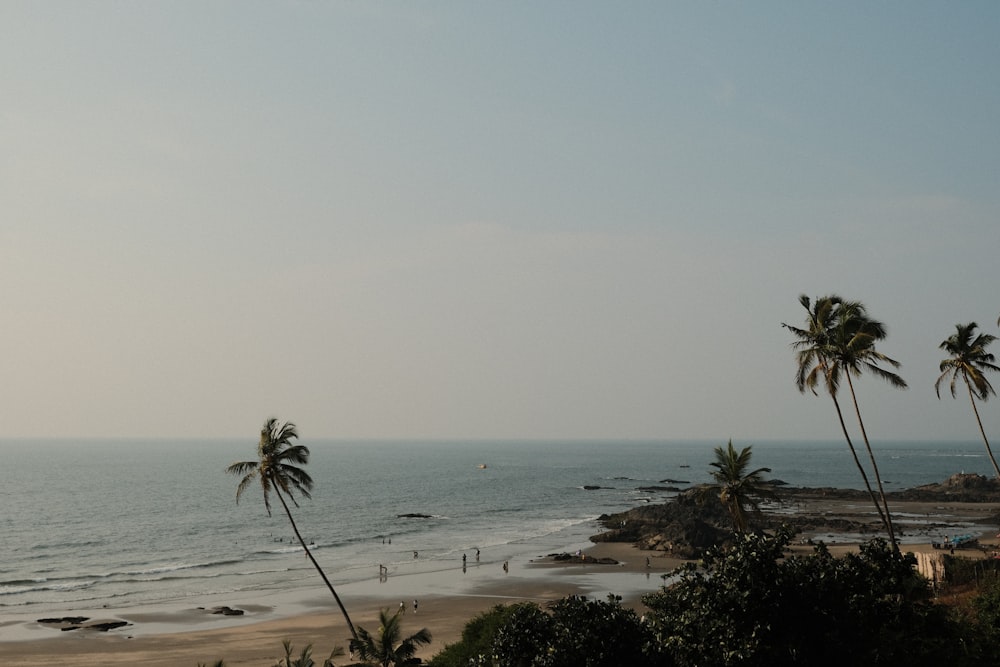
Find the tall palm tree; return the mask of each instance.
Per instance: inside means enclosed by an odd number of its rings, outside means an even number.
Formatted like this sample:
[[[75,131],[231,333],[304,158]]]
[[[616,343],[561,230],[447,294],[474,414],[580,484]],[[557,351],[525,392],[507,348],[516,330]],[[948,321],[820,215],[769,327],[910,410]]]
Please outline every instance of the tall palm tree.
[[[875,349],[875,343],[886,338],[886,328],[882,323],[868,317],[866,307],[859,302],[846,300],[836,295],[830,295],[818,298],[813,302],[804,294],[798,299],[808,312],[806,329],[782,324],[799,339],[792,344],[797,351],[798,369],[796,383],[800,391],[810,390],[817,395],[816,386],[822,382],[834,402],[841,427],[853,458],[894,549],[898,552],[891,516],[878,467],[866,431],[853,385],[852,377],[859,377],[865,369],[900,389],[907,385],[898,375],[881,367],[882,362],[898,369],[899,363]],[[879,493],[877,498],[860,461],[846,426],[837,396],[843,378],[846,378],[857,418]]]
[[[257,460],[232,463],[225,471],[230,474],[244,475],[237,488],[236,498],[238,502],[244,491],[255,481],[259,481],[263,492],[265,507],[270,517],[271,513],[270,495],[272,491],[278,497],[295,534],[307,556],[336,600],[353,638],[357,639],[358,635],[339,596],[302,537],[291,513],[285,495],[299,508],[293,492],[298,491],[304,498],[309,498],[313,480],[301,466],[308,464],[309,450],[304,445],[291,443],[298,438],[296,426],[289,422],[280,425],[274,417],[265,422],[260,434]]]
[[[890,529],[881,505],[872,487],[847,428],[838,398],[839,384],[839,375],[832,374],[830,358],[833,353],[834,326],[836,310],[843,299],[836,295],[825,296],[812,301],[805,295],[800,295],[799,300],[807,312],[806,328],[802,329],[784,323],[782,324],[798,338],[791,346],[798,351],[796,355],[798,366],[796,377],[796,386],[802,394],[808,390],[818,396],[816,387],[822,383],[834,404],[839,423],[854,462],[881,521],[888,533]]]
[[[994,364],[995,358],[993,354],[986,351],[986,347],[998,337],[983,333],[976,335],[977,324],[972,322],[966,325],[957,324],[955,333],[941,343],[939,347],[949,353],[950,357],[941,361],[939,368],[942,373],[935,383],[935,389],[939,399],[941,385],[947,377],[951,377],[949,385],[952,396],[956,398],[956,382],[960,376],[966,385],[978,425],[997,478],[1000,478],[1000,469],[993,454],[976,406],[976,398],[985,402],[991,394],[995,394],[993,387],[985,376],[983,371],[1000,371],[1000,367]]]
[[[716,469],[710,473],[716,483],[702,486],[699,490],[700,499],[716,496],[730,514],[735,532],[744,533],[748,529],[750,513],[760,513],[759,501],[765,499],[776,500],[777,496],[769,482],[763,478],[763,473],[770,473],[770,468],[764,467],[749,471],[752,447],[745,447],[740,452],[736,451],[730,439],[727,448],[719,447],[714,448],[715,461],[709,464]]]
[[[875,349],[876,342],[884,340],[887,335],[887,329],[882,323],[869,317],[865,306],[859,301],[843,301],[838,308],[835,323],[833,345],[833,373],[838,376],[842,373],[847,381],[858,423],[875,478],[885,516],[889,539],[894,551],[899,552],[886,495],[881,477],[860,411],[852,377],[860,377],[865,369],[896,388],[905,389],[908,385],[899,375],[880,366],[885,363],[893,368],[899,368],[900,363]]]
[[[412,636],[401,639],[401,617],[403,611],[399,610],[392,614],[386,608],[379,611],[380,626],[374,636],[362,627],[358,631],[358,635],[350,644],[351,651],[367,664],[373,664],[382,667],[391,667],[421,664],[420,659],[414,657],[419,647],[431,643],[431,634],[425,627]]]

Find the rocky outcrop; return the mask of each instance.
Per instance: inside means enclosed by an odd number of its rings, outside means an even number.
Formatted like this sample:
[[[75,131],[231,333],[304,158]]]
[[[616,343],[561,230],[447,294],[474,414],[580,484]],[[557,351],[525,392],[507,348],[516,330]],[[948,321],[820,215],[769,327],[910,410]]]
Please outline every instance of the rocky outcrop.
[[[80,616],[66,616],[66,617],[38,619],[38,623],[57,626],[59,630],[63,632],[81,630],[90,630],[100,632],[107,632],[110,630],[131,625],[126,621],[119,620],[109,621],[100,621],[88,623],[89,618]]]
[[[241,616],[245,614],[244,610],[225,606],[218,607],[214,608],[209,612],[212,614],[230,616]]]
[[[710,546],[724,544],[731,536],[731,521],[719,502],[698,503],[692,488],[664,503],[641,506],[624,512],[603,516],[599,519],[608,530],[590,538],[595,542],[630,542],[642,549],[661,551],[683,558],[697,558]],[[800,532],[813,533],[848,533],[860,535],[878,535],[882,529],[877,517],[869,511],[870,497],[867,491],[853,489],[784,487],[779,492],[782,502],[781,506],[771,506],[754,518],[752,527],[770,530],[785,524]],[[932,484],[886,494],[890,501],[973,503],[1000,503],[1000,481],[975,474],[954,474],[940,484]],[[1000,523],[1000,515],[984,514],[973,521],[991,525]],[[798,505],[799,509],[793,512],[786,511],[788,504]]]
[[[888,494],[889,497],[904,500],[934,500],[946,499],[951,501],[972,502],[1000,502],[1000,480],[970,473],[957,473],[938,484],[926,485]]]
[[[129,626],[129,623],[125,621],[107,621],[105,622],[101,622],[85,625],[84,628],[97,631],[104,632],[121,627]]]
[[[608,557],[595,558],[586,556],[586,554],[572,554],[564,552],[560,553],[548,554],[547,557],[553,561],[563,563],[597,564],[600,565],[616,565],[621,564],[616,559]]]
[[[37,619],[37,622],[43,624],[51,624],[55,625],[60,624],[79,625],[90,619],[88,617],[78,616],[65,616],[67,617]]]
[[[696,558],[707,547],[724,542],[732,532],[726,527],[728,518],[720,504],[716,503],[699,504],[692,492],[688,491],[665,503],[634,508],[625,512],[601,516],[600,522],[611,530],[590,537],[593,542],[628,542],[636,544],[639,548],[666,552],[681,558]]]

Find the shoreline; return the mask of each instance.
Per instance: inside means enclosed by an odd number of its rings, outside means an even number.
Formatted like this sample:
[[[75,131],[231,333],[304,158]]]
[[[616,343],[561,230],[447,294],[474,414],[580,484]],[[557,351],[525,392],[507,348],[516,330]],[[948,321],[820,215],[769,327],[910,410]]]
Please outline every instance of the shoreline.
[[[142,664],[151,667],[191,667],[225,658],[227,665],[273,666],[283,655],[282,640],[291,639],[296,655],[306,644],[313,644],[313,657],[321,663],[337,643],[346,649],[350,636],[341,613],[321,583],[314,587],[283,592],[227,596],[228,606],[245,610],[244,616],[216,616],[194,606],[177,603],[114,610],[108,609],[91,610],[91,621],[121,619],[131,624],[105,633],[91,630],[64,632],[26,617],[0,619],[0,664],[10,667],[71,663],[84,667]],[[496,605],[523,601],[548,602],[573,594],[603,597],[612,592],[623,595],[625,604],[638,605],[642,593],[658,589],[663,576],[682,561],[651,554],[651,567],[645,568],[646,554],[630,544],[597,544],[585,551],[593,559],[609,557],[621,562],[617,565],[557,563],[543,557],[512,563],[506,576],[497,563],[468,567],[464,582],[460,571],[390,577],[383,583],[369,581],[337,587],[355,626],[375,630],[380,608],[396,609],[402,600],[407,605],[402,630],[406,635],[427,626],[434,640],[417,654],[425,660],[459,639],[468,620]],[[617,585],[630,580],[630,593],[620,593]],[[414,615],[412,600],[419,599],[419,611]]]
[[[124,620],[130,625],[105,632],[90,630],[60,631],[58,627],[37,623],[39,617],[54,615],[38,609],[0,616],[0,664],[10,667],[68,663],[84,667],[142,664],[151,667],[191,667],[225,658],[226,664],[271,667],[284,656],[282,640],[291,639],[295,653],[312,643],[314,658],[321,664],[336,644],[347,648],[349,633],[340,611],[318,579],[308,586],[279,591],[253,591],[121,608],[67,609],[65,615],[89,616],[92,621]],[[603,600],[610,592],[623,597],[623,604],[641,610],[641,595],[659,589],[665,575],[685,561],[661,551],[642,551],[630,543],[601,542],[585,547],[588,559],[611,558],[620,562],[614,565],[585,562],[554,562],[544,554],[512,559],[505,574],[501,562],[487,561],[429,571],[412,572],[335,585],[356,627],[377,628],[377,612],[383,608],[394,610],[405,602],[404,636],[426,626],[433,634],[433,642],[417,653],[425,660],[459,639],[467,621],[498,604],[522,601],[550,602],[575,593]],[[980,536],[981,549],[958,552],[978,559],[997,547],[996,526],[983,520],[996,518],[1000,503],[981,503],[901,501],[892,503],[894,513],[916,520],[911,537],[922,541],[902,544],[905,551],[934,552],[930,537],[945,524]],[[795,514],[846,514],[866,511],[862,503],[816,499],[796,503]],[[838,535],[836,540],[806,531],[792,551],[809,554],[808,537],[824,538],[834,556],[849,552],[874,535]],[[224,605],[244,610],[244,616],[211,615],[207,609]],[[419,612],[413,614],[412,600],[419,599]]]

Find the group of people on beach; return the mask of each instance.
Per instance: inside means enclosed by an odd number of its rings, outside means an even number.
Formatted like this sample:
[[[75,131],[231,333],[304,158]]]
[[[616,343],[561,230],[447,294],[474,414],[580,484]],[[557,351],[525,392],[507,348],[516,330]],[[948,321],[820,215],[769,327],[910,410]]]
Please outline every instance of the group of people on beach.
[[[379,580],[384,581],[387,579],[389,571],[387,566],[379,562]],[[463,574],[466,570],[467,564],[467,554],[463,553],[461,558],[462,562],[462,566]],[[481,552],[479,548],[475,548],[475,561],[479,563],[481,556]],[[509,565],[508,561],[504,561],[502,568],[505,573],[509,571]],[[419,550],[413,550],[413,559],[419,559]],[[386,538],[382,537],[382,543],[386,545]],[[391,544],[391,538],[388,539],[388,544]],[[414,608],[416,609],[416,602],[415,600]]]

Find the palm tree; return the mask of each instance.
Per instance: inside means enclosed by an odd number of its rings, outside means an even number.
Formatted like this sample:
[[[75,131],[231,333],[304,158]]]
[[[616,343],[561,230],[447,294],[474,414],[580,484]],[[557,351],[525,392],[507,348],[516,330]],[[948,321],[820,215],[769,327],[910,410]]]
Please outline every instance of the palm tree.
[[[425,627],[407,638],[401,639],[401,609],[390,615],[388,608],[379,611],[379,627],[375,636],[363,628],[358,629],[358,635],[350,644],[351,651],[367,664],[372,664],[384,667],[420,664],[420,659],[414,657],[418,647],[431,643],[431,634]]]
[[[237,503],[245,490],[255,481],[259,481],[263,492],[265,507],[270,517],[271,513],[270,496],[271,491],[278,497],[296,536],[309,559],[334,597],[344,617],[352,637],[357,640],[358,635],[339,596],[302,537],[291,513],[285,495],[298,507],[294,494],[294,490],[309,498],[313,482],[308,473],[298,466],[308,464],[309,450],[304,445],[291,443],[299,437],[295,425],[289,422],[279,425],[275,418],[269,418],[261,430],[258,448],[258,460],[235,462],[227,468],[226,473],[244,476],[239,483],[236,495]]]
[[[737,453],[730,439],[727,448],[719,447],[714,448],[715,461],[709,464],[715,469],[711,474],[716,483],[700,486],[698,495],[701,500],[716,496],[730,514],[735,532],[744,533],[748,529],[750,511],[759,515],[759,499],[777,500],[777,496],[768,481],[763,478],[763,473],[770,473],[770,468],[763,467],[748,472],[752,449],[749,445]]]
[[[869,481],[868,476],[859,458],[846,425],[838,398],[839,383],[834,383],[840,377],[831,373],[830,357],[832,353],[833,330],[836,310],[843,299],[836,295],[830,295],[811,301],[807,295],[800,295],[799,300],[807,312],[806,328],[802,329],[783,323],[783,325],[799,339],[791,345],[797,352],[798,371],[796,377],[796,385],[802,394],[807,390],[818,396],[816,387],[822,382],[833,402],[839,422],[851,455],[881,521],[888,531],[889,527],[881,505]]]
[[[856,466],[894,548],[898,552],[890,513],[879,471],[863,422],[853,385],[852,377],[859,377],[863,370],[868,370],[896,387],[905,388],[906,384],[898,375],[882,368],[879,364],[884,362],[895,368],[899,363],[874,349],[874,343],[886,337],[886,330],[883,324],[868,317],[866,309],[862,303],[848,301],[834,294],[818,298],[813,302],[804,294],[798,300],[808,312],[805,329],[782,324],[798,338],[792,345],[797,351],[798,370],[795,383],[802,393],[808,389],[817,396],[816,386],[822,382],[834,402],[839,422]],[[879,491],[879,497],[876,496],[850,437],[837,396],[841,380],[846,377],[859,425]]]
[[[285,652],[285,658],[274,665],[274,667],[316,667],[316,663],[312,656],[312,644],[308,644],[302,649],[298,658],[292,658],[293,649],[291,640],[286,639],[282,642]],[[323,663],[323,667],[335,667],[333,658],[341,656],[345,653],[342,647],[335,646],[330,655]]]
[[[949,385],[952,396],[956,398],[956,382],[960,376],[966,385],[977,422],[996,476],[1000,479],[1000,469],[993,454],[979,415],[975,398],[985,402],[991,394],[995,394],[993,387],[985,376],[983,371],[1000,371],[1000,367],[994,364],[995,358],[993,354],[986,352],[986,347],[998,337],[983,333],[976,335],[977,324],[972,322],[966,325],[956,324],[956,332],[941,343],[939,347],[949,353],[950,357],[941,361],[939,368],[942,373],[935,383],[936,393],[940,399],[940,386],[949,375],[951,379]]]
[[[856,301],[843,301],[838,307],[833,345],[833,372],[837,377],[842,373],[847,381],[862,437],[869,457],[884,511],[889,538],[894,551],[898,553],[890,511],[879,471],[860,411],[852,377],[860,377],[865,369],[896,388],[904,389],[908,386],[900,376],[878,365],[883,363],[898,369],[900,363],[875,349],[875,343],[885,339],[887,335],[886,327],[880,322],[869,317],[865,305]]]

